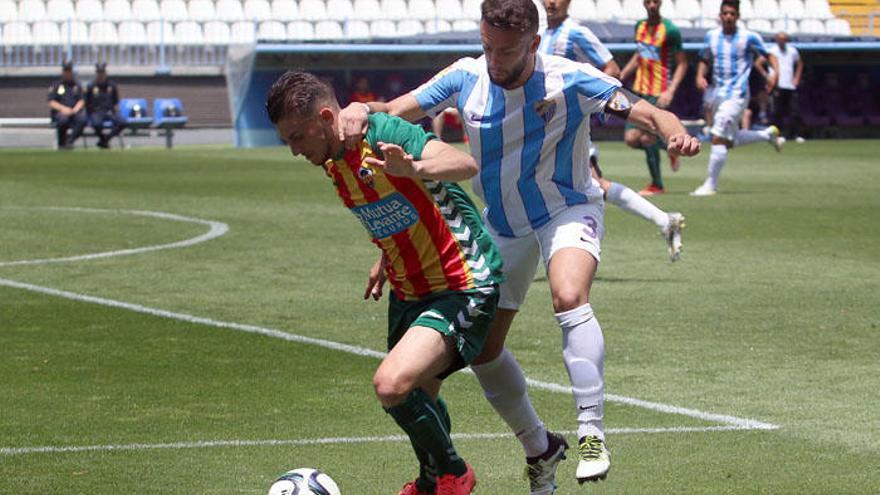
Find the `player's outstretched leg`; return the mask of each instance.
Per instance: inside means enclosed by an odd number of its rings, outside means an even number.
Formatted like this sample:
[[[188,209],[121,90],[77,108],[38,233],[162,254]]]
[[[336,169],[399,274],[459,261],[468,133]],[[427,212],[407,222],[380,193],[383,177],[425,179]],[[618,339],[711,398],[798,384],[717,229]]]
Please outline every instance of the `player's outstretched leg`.
[[[527,464],[525,472],[530,484],[530,495],[553,495],[556,491],[557,487],[555,477],[559,463],[566,458],[565,452],[569,447],[567,442],[563,436],[548,431],[546,433],[548,444],[547,450],[541,455],[527,458]]]
[[[478,379],[488,401],[516,435],[525,450],[527,463],[526,470],[532,495],[552,495],[556,490],[555,477],[559,462],[565,458],[564,451],[568,446],[562,437],[546,430],[529,399],[525,377],[514,356],[506,348],[494,359],[485,363],[471,366]],[[504,315],[504,311],[500,309],[498,315]]]
[[[681,230],[684,226],[682,214],[676,212],[667,213],[659,208],[644,197],[622,184],[604,181],[608,183],[607,196],[607,201],[634,215],[641,217],[655,224],[666,241],[671,261],[678,261],[681,250]]]
[[[785,140],[780,136],[780,132],[777,126],[772,125],[762,130],[739,130],[736,134],[734,144],[738,146],[746,145],[758,142],[768,142],[777,152],[781,151]]]
[[[672,212],[668,214],[668,224],[661,232],[665,239],[667,244],[668,253],[672,262],[679,261],[682,249],[682,230],[685,226],[685,216],[678,212]]]

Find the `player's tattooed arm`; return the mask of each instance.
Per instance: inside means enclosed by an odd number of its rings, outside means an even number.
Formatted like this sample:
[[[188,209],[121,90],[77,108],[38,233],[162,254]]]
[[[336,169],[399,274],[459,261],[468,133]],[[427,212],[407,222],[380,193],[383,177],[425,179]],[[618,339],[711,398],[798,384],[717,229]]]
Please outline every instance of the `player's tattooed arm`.
[[[624,88],[618,88],[605,105],[605,113],[619,117],[624,120],[628,120],[631,112],[633,108],[638,102],[642,100],[639,96]]]

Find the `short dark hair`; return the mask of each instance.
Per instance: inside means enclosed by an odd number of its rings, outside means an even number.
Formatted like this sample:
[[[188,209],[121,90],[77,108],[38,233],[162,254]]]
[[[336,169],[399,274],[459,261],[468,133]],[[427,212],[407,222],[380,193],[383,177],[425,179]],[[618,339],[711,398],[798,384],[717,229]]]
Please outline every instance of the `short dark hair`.
[[[300,117],[306,117],[312,114],[320,104],[332,102],[336,102],[335,93],[331,86],[322,81],[316,76],[310,73],[302,71],[288,71],[279,78],[270,89],[267,95],[266,108],[270,120],[274,125],[289,115]]]
[[[719,8],[719,12],[724,7],[726,6],[733,7],[736,11],[738,14],[740,11],[740,1],[738,0],[722,0],[721,4]]]
[[[532,0],[484,0],[481,6],[481,20],[485,21],[492,26],[503,29],[512,29],[524,33],[537,33],[539,21],[537,8]]]

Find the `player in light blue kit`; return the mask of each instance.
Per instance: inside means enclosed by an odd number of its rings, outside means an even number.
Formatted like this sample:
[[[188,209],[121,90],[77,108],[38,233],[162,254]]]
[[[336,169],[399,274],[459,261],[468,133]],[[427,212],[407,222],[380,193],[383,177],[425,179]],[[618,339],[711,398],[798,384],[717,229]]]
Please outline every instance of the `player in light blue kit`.
[[[568,16],[568,11],[571,0],[542,0],[547,14],[548,27],[543,34],[539,48],[540,53],[560,56],[579,62],[592,64],[611,77],[618,78],[621,70],[609,51],[588,27],[580,25]],[[594,178],[599,182],[607,201],[627,212],[645,219],[655,224],[666,241],[668,253],[672,261],[678,261],[682,250],[681,230],[684,226],[684,216],[677,212],[668,213],[662,210],[627,186],[604,179],[598,163],[598,150],[593,144],[590,148],[590,162]]]
[[[706,91],[709,85],[706,75],[708,67],[712,64],[713,94],[710,104],[713,115],[711,131],[711,152],[708,168],[708,176],[702,185],[692,192],[691,196],[708,196],[716,194],[718,180],[730,148],[758,142],[769,142],[777,151],[781,151],[783,142],[775,125],[761,131],[739,130],[741,117],[749,102],[749,76],[756,57],[766,57],[774,71],[767,81],[768,93],[773,91],[779,71],[777,58],[767,51],[760,36],[746,29],[738,28],[739,0],[722,0],[719,15],[722,26],[707,32],[697,69],[696,85],[699,90]]]
[[[604,390],[604,336],[589,301],[590,289],[599,262],[604,210],[601,190],[589,174],[590,114],[610,112],[661,136],[675,152],[689,157],[699,152],[700,146],[673,114],[652,106],[591,65],[539,53],[538,12],[531,0],[485,0],[482,4],[481,34],[484,56],[460,59],[415,90],[386,103],[352,104],[340,113],[341,130],[351,144],[358,142],[366,129],[368,111],[382,111],[413,121],[454,106],[460,112],[473,155],[481,170],[473,179],[474,191],[486,202],[486,225],[503,256],[506,281],[501,285],[501,298],[483,352],[472,365],[487,398],[523,444],[532,495],[550,495],[556,491],[555,471],[567,448],[565,439],[546,430],[529,400],[524,373],[513,356],[504,346],[505,337],[533,279],[540,257],[544,260],[557,322],[561,328],[563,357],[571,382],[577,416],[579,462],[574,476],[581,482],[603,479],[610,468],[610,455],[606,447],[603,420]]]

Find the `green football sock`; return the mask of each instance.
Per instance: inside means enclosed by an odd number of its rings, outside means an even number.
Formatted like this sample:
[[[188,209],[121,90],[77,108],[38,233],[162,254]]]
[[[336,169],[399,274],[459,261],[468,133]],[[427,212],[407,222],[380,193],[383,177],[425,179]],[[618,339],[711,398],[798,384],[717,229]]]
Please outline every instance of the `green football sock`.
[[[467,470],[465,463],[456,452],[443,418],[441,410],[423,389],[419,388],[412,391],[403,402],[386,410],[407,434],[413,444],[418,457],[420,448],[429,455],[428,460],[432,459],[437,467],[438,474],[453,474],[457,476],[464,474]]]
[[[645,149],[647,163],[651,177],[652,184],[660,188],[663,188],[663,184],[660,169],[660,146],[655,144]]]
[[[437,409],[440,414],[440,417],[447,431],[451,433],[451,419],[448,412],[446,404],[442,397],[438,396],[435,402]]]
[[[433,493],[436,487],[437,468],[434,461],[429,452],[419,446],[411,440],[412,445],[420,464],[420,468],[419,477],[416,481],[416,485],[420,491],[427,493]],[[451,420],[444,400],[438,396],[435,403],[437,410],[440,414],[440,418],[447,431],[451,431]]]

